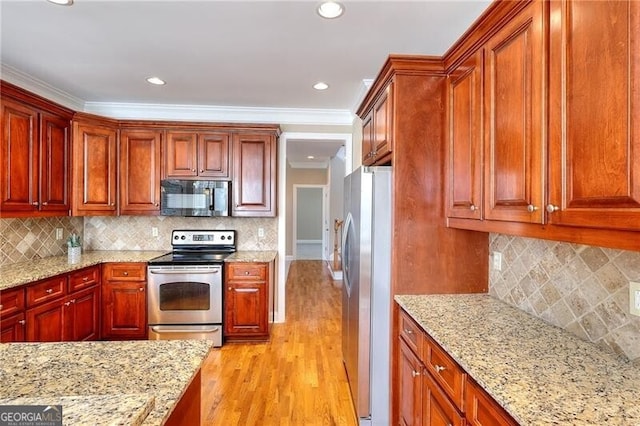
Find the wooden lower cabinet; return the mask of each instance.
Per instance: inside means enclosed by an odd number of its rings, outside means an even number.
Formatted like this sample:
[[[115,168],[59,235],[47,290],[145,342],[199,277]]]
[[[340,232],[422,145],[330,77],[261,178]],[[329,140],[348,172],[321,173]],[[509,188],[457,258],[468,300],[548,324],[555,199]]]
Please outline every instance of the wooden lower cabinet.
[[[227,263],[225,273],[226,279],[224,297],[225,310],[224,321],[224,335],[226,340],[266,340],[269,336],[269,289],[271,285],[269,281],[271,267],[269,263],[240,262],[236,263]]]
[[[103,265],[102,306],[102,338],[107,339],[147,339],[147,318],[146,263],[108,263]]]
[[[100,294],[98,285],[42,304],[26,310],[26,317],[27,328],[26,333],[26,340],[32,342],[81,341],[88,340],[99,340],[99,302]]]
[[[20,314],[0,319],[0,343],[21,342],[25,341],[26,322],[24,313],[20,313]]]
[[[514,426],[518,425],[495,400],[476,384],[452,358],[403,311],[399,309],[399,350],[397,355],[396,398],[394,402],[393,424],[409,426],[462,426],[466,425],[483,426]]]

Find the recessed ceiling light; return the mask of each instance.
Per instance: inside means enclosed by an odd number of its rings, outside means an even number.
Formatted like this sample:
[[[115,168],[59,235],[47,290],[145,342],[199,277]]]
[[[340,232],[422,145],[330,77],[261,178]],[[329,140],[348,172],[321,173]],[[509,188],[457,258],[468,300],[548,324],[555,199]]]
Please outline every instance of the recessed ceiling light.
[[[73,4],[73,0],[47,0],[50,2],[59,5],[69,6]]]
[[[166,83],[166,82],[158,77],[149,77],[145,79],[148,82],[155,85],[165,85]]]
[[[323,82],[319,82],[313,85],[313,87],[314,89],[322,91],[328,89],[329,85]]]
[[[344,13],[344,8],[342,4],[336,1],[323,1],[316,9],[318,14],[322,17],[328,19],[332,19],[336,18],[340,16]]]
[[[306,157],[306,158],[311,160],[315,158],[314,156],[310,155]]]

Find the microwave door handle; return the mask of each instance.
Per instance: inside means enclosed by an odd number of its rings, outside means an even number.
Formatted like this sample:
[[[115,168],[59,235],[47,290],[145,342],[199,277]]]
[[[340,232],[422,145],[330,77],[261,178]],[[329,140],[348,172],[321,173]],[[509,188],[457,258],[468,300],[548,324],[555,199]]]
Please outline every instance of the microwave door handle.
[[[215,194],[216,190],[216,186],[213,186],[211,193],[211,198],[212,196],[211,203],[211,207],[210,209],[213,213],[215,216],[215,210],[216,212],[215,205],[215,198],[216,200]]]

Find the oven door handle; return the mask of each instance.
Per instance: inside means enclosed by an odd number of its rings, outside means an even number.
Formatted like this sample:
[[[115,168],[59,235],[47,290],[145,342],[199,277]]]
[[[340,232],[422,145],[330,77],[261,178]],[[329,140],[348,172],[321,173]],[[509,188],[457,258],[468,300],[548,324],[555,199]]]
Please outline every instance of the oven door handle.
[[[220,267],[215,269],[203,270],[153,270],[149,269],[149,273],[154,274],[179,274],[184,275],[188,274],[191,275],[196,274],[200,275],[209,274],[215,274],[220,272]]]
[[[152,331],[159,333],[195,333],[193,332],[200,333],[210,333],[219,331],[220,327],[216,326],[211,328],[201,329],[173,329],[175,328],[168,329],[161,326],[151,326]]]

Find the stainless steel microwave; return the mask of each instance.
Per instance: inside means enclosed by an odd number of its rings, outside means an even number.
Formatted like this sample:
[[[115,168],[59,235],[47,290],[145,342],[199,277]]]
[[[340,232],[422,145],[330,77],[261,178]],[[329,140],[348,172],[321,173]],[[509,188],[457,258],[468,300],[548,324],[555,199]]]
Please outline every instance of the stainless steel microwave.
[[[230,181],[176,180],[168,179],[161,181],[161,215],[166,216],[188,216],[205,217],[230,216]]]

